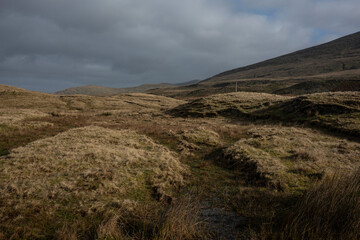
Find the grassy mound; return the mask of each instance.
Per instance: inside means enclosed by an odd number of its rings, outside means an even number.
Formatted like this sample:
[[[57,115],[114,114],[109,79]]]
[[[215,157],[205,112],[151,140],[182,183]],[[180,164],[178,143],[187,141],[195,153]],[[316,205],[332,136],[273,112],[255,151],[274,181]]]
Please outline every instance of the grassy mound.
[[[0,232],[9,237],[16,232],[16,238],[43,238],[51,236],[62,227],[64,223],[71,224],[78,221],[89,221],[98,222],[104,219],[96,219],[98,215],[104,216],[107,212],[127,206],[127,210],[133,208],[137,201],[151,201],[155,198],[161,200],[170,200],[173,192],[184,184],[184,176],[189,172],[167,148],[155,143],[149,138],[131,131],[124,130],[120,131],[91,126],[67,131],[53,137],[39,140],[22,147],[15,149],[5,158],[0,159]]]
[[[0,85],[0,99],[1,103],[0,108],[6,108],[29,109],[52,109],[50,110],[57,109],[62,109],[66,107],[66,103],[64,102],[57,96],[52,95],[39,92],[28,91],[23,89],[4,85]]]
[[[262,109],[267,108],[272,105],[283,101],[289,99],[289,97],[263,93],[239,92],[234,93],[220,94],[207,97],[197,99],[191,102],[177,107],[171,110],[170,113],[177,116],[188,117],[186,116],[197,117],[212,117],[220,115],[223,116],[230,116],[234,117],[241,116],[246,116],[255,111]]]
[[[299,117],[303,116],[307,117],[321,115],[343,114],[346,113],[360,112],[360,92],[335,92],[333,93],[319,93],[301,96],[287,102],[282,105],[281,108],[285,113],[290,114],[294,117]]]
[[[181,130],[183,131],[174,132],[170,131],[170,135],[176,139],[177,146],[177,150],[181,152],[181,154],[185,155],[189,155],[196,151],[201,149],[201,147],[214,147],[221,146],[222,142],[219,134],[209,129],[203,127],[199,127],[195,129]]]
[[[282,191],[297,191],[306,189],[314,180],[322,177],[325,173],[344,172],[350,171],[360,165],[360,144],[354,143],[320,134],[310,130],[291,127],[261,127],[252,129],[248,133],[250,137],[240,140],[230,147],[224,150],[224,156],[222,160],[227,166],[241,170],[247,174],[247,178],[249,183],[262,185]]]
[[[343,82],[333,89],[331,90],[336,91],[360,91],[360,81],[358,80],[348,80],[350,81],[345,81]]]
[[[236,92],[238,93],[220,94],[197,99],[193,101],[176,107],[167,112],[173,115],[183,117],[211,117],[222,116],[234,118],[242,118],[259,119],[275,121],[299,123],[305,123],[315,127],[343,133],[356,137],[360,137],[360,92],[335,92],[317,93],[300,96],[295,98],[263,93],[256,93]]]
[[[38,110],[28,109],[10,109],[12,108],[6,109],[1,109],[0,107],[0,125],[17,126],[26,125],[30,124],[27,122],[26,124],[24,121],[25,119],[38,118],[45,117],[49,116],[49,115]]]
[[[220,140],[220,138],[218,134],[212,130],[206,129],[204,127],[200,127],[197,129],[185,130],[180,133],[180,135],[184,140],[197,144],[201,144],[211,146],[215,146],[219,144]]]
[[[66,103],[66,111],[70,110],[85,113],[103,113],[110,114],[114,115],[128,113],[133,114],[137,112],[142,112],[140,113],[159,111],[159,110],[172,108],[184,103],[184,101],[174,99],[165,97],[147,94],[137,93],[132,94],[123,94],[115,96],[109,97],[101,97],[80,95],[74,96],[58,96],[62,101]]]
[[[80,95],[74,96],[62,96],[47,94],[39,92],[27,91],[27,90],[4,85],[0,85],[0,100],[1,102],[0,109],[26,109],[39,110],[43,112],[50,113],[55,111],[60,112],[75,113],[107,111],[118,111],[116,112],[147,110],[147,111],[173,108],[186,102],[183,101],[165,97],[148,94],[137,93],[131,94],[125,94],[109,97],[100,97]]]
[[[310,81],[307,81],[298,83],[286,88],[280,89],[275,91],[274,93],[277,94],[283,94],[300,95],[314,93],[325,92],[329,92],[346,82],[347,81],[335,80],[314,80]]]
[[[291,121],[307,123],[314,126],[348,134],[348,135],[358,137],[360,136],[360,92],[333,92],[331,93],[319,93],[301,96],[269,108],[269,109],[259,111],[255,113],[257,115],[283,121]]]
[[[116,98],[126,102],[126,103],[140,106],[141,107],[147,108],[166,109],[173,108],[181,104],[185,104],[185,101],[167,97],[154,95],[150,94],[140,93],[131,93],[127,94],[121,94],[116,96]]]

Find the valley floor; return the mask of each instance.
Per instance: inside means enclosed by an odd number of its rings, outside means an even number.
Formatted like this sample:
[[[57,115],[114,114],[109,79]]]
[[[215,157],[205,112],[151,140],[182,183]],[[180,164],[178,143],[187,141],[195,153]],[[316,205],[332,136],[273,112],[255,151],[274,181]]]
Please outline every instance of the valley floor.
[[[305,100],[274,95],[232,94],[214,96],[189,102],[146,94],[126,94],[112,97],[56,96],[3,87],[0,97],[2,104],[0,111],[0,239],[236,239],[360,239],[356,229],[359,225],[360,207],[358,178],[348,177],[356,173],[360,163],[360,142],[358,118],[360,99],[359,93],[331,95],[311,95]],[[336,194],[348,198],[345,204],[330,191],[333,186]],[[320,206],[333,209],[332,213],[323,213]],[[310,107],[315,112],[303,114],[294,110],[307,111]],[[313,226],[309,229],[304,222],[311,219]],[[340,230],[335,227],[340,221],[344,228]],[[328,220],[335,216],[330,214],[338,214],[338,220]],[[353,189],[344,188],[350,181]],[[308,199],[320,199],[316,204]],[[288,108],[290,103],[297,109]],[[319,194],[328,198],[321,200]],[[310,215],[312,210],[318,217]],[[344,173],[347,177],[339,178]]]

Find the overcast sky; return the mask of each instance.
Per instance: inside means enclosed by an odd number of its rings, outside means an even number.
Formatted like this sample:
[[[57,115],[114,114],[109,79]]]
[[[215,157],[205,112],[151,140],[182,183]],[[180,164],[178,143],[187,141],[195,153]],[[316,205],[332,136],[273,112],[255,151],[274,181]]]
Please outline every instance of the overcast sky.
[[[360,26],[360,0],[180,0],[0,0],[0,84],[12,85],[32,90],[51,92],[71,87],[92,84],[113,87],[128,87],[146,83],[156,83],[165,82],[174,83],[206,78],[223,71],[249,64],[324,42],[358,31]]]

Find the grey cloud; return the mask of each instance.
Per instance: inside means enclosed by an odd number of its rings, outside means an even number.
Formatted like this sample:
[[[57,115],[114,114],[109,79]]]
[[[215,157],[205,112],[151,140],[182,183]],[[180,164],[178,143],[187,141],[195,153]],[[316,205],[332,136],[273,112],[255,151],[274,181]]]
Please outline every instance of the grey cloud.
[[[344,0],[340,1],[334,0],[270,0],[265,1],[259,0],[240,0],[244,5],[252,9],[275,10],[276,14],[275,17],[283,22],[289,22],[295,26],[308,28],[312,29],[317,28],[323,31],[328,31],[338,33],[335,35],[342,34],[348,34],[359,30],[360,22],[359,14],[360,8],[360,1],[356,0]]]
[[[249,13],[245,11],[234,11],[226,1],[218,0],[185,0],[181,1],[169,0],[60,0],[1,0],[0,5],[0,77],[0,83],[22,86],[37,90],[53,91],[78,85],[95,84],[116,87],[127,87],[143,83],[176,82],[208,77],[219,72],[289,52],[310,45],[313,31],[308,23],[295,14],[287,15],[283,13],[274,19],[264,15]],[[272,0],[272,4],[280,4],[281,0]],[[291,4],[286,8],[291,11]],[[350,23],[357,21],[349,19]]]
[[[340,33],[345,34],[357,31],[359,30],[360,22],[359,14],[360,6],[360,2],[357,0],[344,0],[342,1],[314,1],[316,2],[306,1],[298,4],[290,9],[289,9],[287,18],[291,19],[295,22],[298,22],[306,25]]]

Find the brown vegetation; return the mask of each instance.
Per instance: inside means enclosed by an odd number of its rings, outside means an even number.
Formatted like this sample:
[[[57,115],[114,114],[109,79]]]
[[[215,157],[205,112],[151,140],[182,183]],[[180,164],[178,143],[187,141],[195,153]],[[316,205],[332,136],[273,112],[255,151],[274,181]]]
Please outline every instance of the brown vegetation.
[[[360,239],[360,172],[359,170],[349,175],[336,175],[328,177],[305,193],[298,201],[296,205],[291,210],[291,212],[284,222],[284,226],[281,230],[281,235],[283,239],[301,240],[304,239],[335,240]]]
[[[286,97],[272,94],[260,93],[238,92],[237,93],[219,94],[197,99],[185,104],[178,106],[168,112],[176,116],[189,117],[214,117],[219,115],[223,116],[238,117],[242,117],[250,115],[252,111],[253,112],[258,110],[265,109],[272,105],[282,102],[290,98]]]
[[[16,227],[22,229],[23,234],[18,237],[38,237],[50,228],[54,228],[66,219],[75,220],[80,217],[91,218],[99,212],[106,212],[108,207],[119,205],[124,201],[145,201],[153,196],[160,200],[171,200],[172,192],[184,184],[183,176],[188,174],[187,168],[180,163],[168,149],[155,143],[150,139],[130,131],[118,131],[95,127],[86,127],[68,131],[51,138],[42,139],[29,144],[25,147],[13,149],[7,157],[1,160],[0,188],[1,194],[1,216],[2,228],[5,233]],[[51,225],[43,226],[38,224],[47,220]]]
[[[203,222],[199,220],[199,203],[193,199],[185,197],[173,203],[168,208],[157,204],[138,206],[130,210],[128,208],[122,209],[117,213],[120,215],[112,215],[106,218],[100,225],[97,230],[97,239],[140,239],[154,239],[158,240],[177,239],[181,240],[194,239],[207,239],[206,227]]]
[[[73,96],[55,96],[4,86],[0,86],[0,131],[0,239],[42,238],[49,239],[228,239],[236,236],[240,239],[263,238],[304,239],[317,237],[319,232],[328,231],[328,236],[341,234],[350,238],[359,238],[350,230],[359,223],[353,220],[357,210],[345,216],[342,209],[348,209],[350,197],[339,198],[327,203],[333,191],[338,196],[347,194],[349,188],[332,187],[326,182],[328,177],[341,172],[349,173],[359,166],[360,152],[358,135],[349,136],[346,131],[359,129],[359,94],[354,92],[313,94],[297,97],[287,97],[269,94],[243,93],[220,94],[188,102],[149,94],[125,94],[109,97]],[[319,206],[322,204],[330,209],[334,209],[332,218],[337,217],[346,223],[345,229],[335,229]],[[343,129],[338,134],[314,129],[324,127],[331,129]],[[337,177],[338,181],[344,186],[350,182],[343,177]],[[322,178],[326,183],[307,192]],[[318,208],[318,219],[310,214],[312,208]],[[308,229],[310,225],[316,226],[317,231]],[[316,190],[320,196],[308,195]],[[333,207],[332,202],[336,202],[337,210]],[[319,199],[315,204],[310,199]]]
[[[190,102],[178,106],[168,111],[171,115],[181,117],[209,117],[224,116],[232,119],[247,120],[264,120],[274,122],[281,122],[285,124],[296,123],[304,124],[324,130],[328,130],[335,132],[345,133],[349,136],[360,137],[360,92],[334,92],[310,94],[297,97],[287,97],[273,94],[236,92],[238,93],[219,94],[194,100]]]
[[[297,191],[305,189],[315,180],[321,178],[324,174],[338,172],[348,172],[360,166],[360,144],[354,143],[344,140],[340,141],[333,137],[326,136],[317,132],[305,129],[290,127],[259,127],[250,129],[248,138],[240,140],[230,147],[224,150],[224,157],[220,160],[229,167],[238,169],[247,174],[247,182],[252,183],[263,184],[272,188],[283,191]]]

